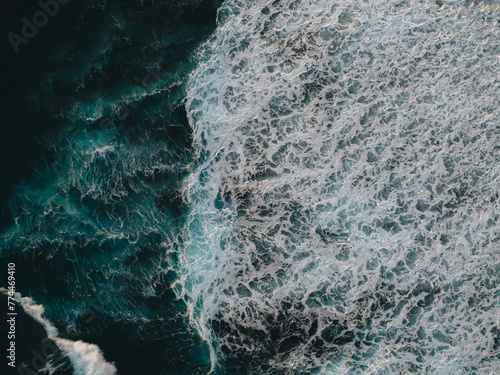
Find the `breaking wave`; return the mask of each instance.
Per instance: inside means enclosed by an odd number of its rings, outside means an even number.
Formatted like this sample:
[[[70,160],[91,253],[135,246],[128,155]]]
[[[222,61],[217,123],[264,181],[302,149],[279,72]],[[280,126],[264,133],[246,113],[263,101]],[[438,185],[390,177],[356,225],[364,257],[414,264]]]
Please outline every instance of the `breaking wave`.
[[[116,375],[117,371],[113,364],[106,362],[98,346],[80,341],[82,340],[74,341],[59,337],[59,333],[56,327],[48,320],[44,316],[45,309],[43,305],[39,305],[30,297],[22,297],[17,293],[16,299],[26,313],[30,316],[37,322],[44,327],[48,338],[54,341],[57,346],[70,360],[74,370],[74,375]],[[49,359],[47,367],[50,370],[52,366]],[[6,294],[6,290],[2,287],[1,292]]]

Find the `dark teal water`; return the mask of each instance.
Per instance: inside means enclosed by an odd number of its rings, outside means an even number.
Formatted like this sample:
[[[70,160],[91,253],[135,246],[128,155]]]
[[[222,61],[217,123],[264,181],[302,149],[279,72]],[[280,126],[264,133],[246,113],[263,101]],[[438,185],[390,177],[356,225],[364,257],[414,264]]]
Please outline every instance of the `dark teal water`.
[[[6,272],[8,262],[16,263],[16,291],[45,306],[45,317],[72,340],[96,344],[101,348],[107,361],[114,362],[119,374],[183,374],[206,373],[210,367],[208,346],[189,325],[185,303],[177,299],[171,285],[177,279],[176,268],[184,207],[179,191],[181,181],[193,167],[191,132],[183,105],[187,78],[198,62],[194,51],[214,29],[218,2],[187,1],[75,1],[62,5],[55,16],[15,53],[6,36],[9,31],[21,35],[22,17],[30,18],[41,9],[36,3],[8,1],[2,3],[0,13],[2,29],[1,56],[0,220],[2,238],[0,268]],[[35,371],[32,349],[42,352],[44,329],[23,313],[20,307],[17,329],[17,363]],[[63,365],[55,374],[72,373],[70,361],[62,358],[52,361]],[[2,374],[16,373],[2,360]],[[2,316],[2,344],[7,333]],[[2,272],[1,286],[6,287],[6,273]]]
[[[64,4],[14,51],[11,32],[23,35],[23,16],[41,24],[40,4],[7,0],[0,5],[0,80],[0,324],[3,343],[10,328],[6,321],[8,264],[14,262],[17,293],[16,369],[8,368],[4,357],[0,374],[110,375],[119,374],[259,375],[414,374],[500,374],[500,332],[498,316],[500,297],[500,110],[498,106],[500,59],[499,3],[491,0],[336,1],[332,0],[120,1],[89,0]]]

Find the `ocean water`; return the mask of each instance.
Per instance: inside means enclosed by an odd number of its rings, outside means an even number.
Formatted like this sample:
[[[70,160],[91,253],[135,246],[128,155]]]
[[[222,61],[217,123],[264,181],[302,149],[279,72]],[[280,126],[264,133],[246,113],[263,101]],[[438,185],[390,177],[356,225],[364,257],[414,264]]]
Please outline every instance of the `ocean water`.
[[[211,374],[218,375],[387,374],[500,374],[500,5],[497,1],[347,0],[228,0],[222,2],[90,2],[67,5],[43,31],[53,39],[41,34],[3,62],[15,72],[1,83],[13,92],[4,101],[7,137],[2,138],[5,181],[2,185],[2,270],[15,261],[20,314],[18,363],[33,368],[37,363],[31,349],[50,344],[54,350],[39,363],[38,374]],[[41,64],[29,65],[35,55]]]
[[[15,54],[7,39],[2,40],[2,114],[2,192],[1,286],[7,288],[7,263],[16,263],[16,288],[19,294],[17,333],[17,369],[11,369],[3,359],[1,374],[35,373],[66,374],[182,374],[207,373],[210,369],[209,348],[189,321],[186,303],[176,295],[171,285],[178,279],[185,206],[182,199],[182,181],[194,168],[192,133],[183,104],[189,75],[198,64],[196,49],[215,29],[217,3],[206,1],[87,1],[69,3],[63,6],[44,28]],[[18,4],[2,5],[5,31],[20,33],[23,15],[29,18],[41,8],[36,4]],[[2,344],[6,341],[8,328],[2,319]],[[7,307],[6,298],[2,294],[2,315]]]

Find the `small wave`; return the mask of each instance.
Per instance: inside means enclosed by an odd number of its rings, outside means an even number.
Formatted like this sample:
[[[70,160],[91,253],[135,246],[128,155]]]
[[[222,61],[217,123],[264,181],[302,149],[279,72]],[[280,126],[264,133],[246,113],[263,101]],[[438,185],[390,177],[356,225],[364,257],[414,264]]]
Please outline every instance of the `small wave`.
[[[44,307],[40,304],[36,304],[34,300],[30,297],[22,297],[17,292],[16,297],[19,304],[22,306],[23,310],[37,322],[43,326],[47,334],[48,338],[52,339],[63,353],[69,358],[73,366],[75,375],[115,375],[117,371],[114,365],[105,361],[101,351],[97,345],[86,343],[82,341],[73,341],[58,337],[59,333],[57,329],[49,320],[44,317]],[[7,294],[7,290],[1,287],[0,292]]]

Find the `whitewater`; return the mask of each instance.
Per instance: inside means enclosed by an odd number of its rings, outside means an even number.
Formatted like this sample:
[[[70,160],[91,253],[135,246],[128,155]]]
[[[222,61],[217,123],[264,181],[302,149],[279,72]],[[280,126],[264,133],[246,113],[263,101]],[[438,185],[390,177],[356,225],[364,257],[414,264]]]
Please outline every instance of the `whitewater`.
[[[269,1],[227,0],[218,11],[218,29],[199,52],[202,63],[190,78],[186,106],[200,164],[187,179],[184,197],[190,208],[186,224],[177,291],[189,304],[190,319],[211,347],[212,374],[495,374],[500,372],[500,221],[500,118],[499,101],[500,5],[494,1],[431,1],[423,0],[367,1],[295,0]]]
[[[74,371],[74,375],[116,375],[116,369],[114,365],[105,361],[100,350],[96,345],[87,343],[80,340],[74,341],[61,337],[58,330],[45,316],[45,309],[43,305],[37,303],[30,297],[23,297],[16,292],[15,299],[29,316],[43,327],[49,339],[52,340],[70,361]],[[64,365],[56,362],[54,353],[49,352],[45,366],[37,371],[52,374]],[[7,295],[8,291],[4,288],[0,288],[0,293]],[[34,370],[20,368],[19,373],[31,371]]]

